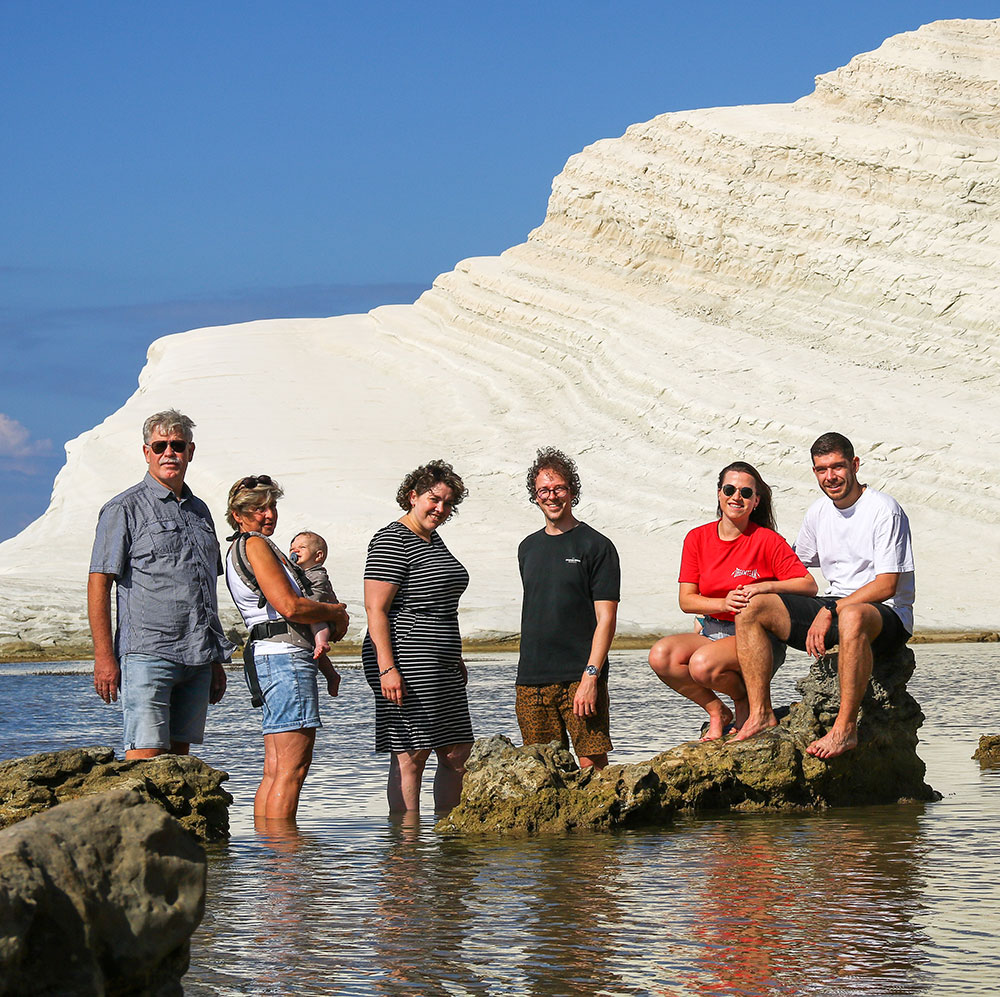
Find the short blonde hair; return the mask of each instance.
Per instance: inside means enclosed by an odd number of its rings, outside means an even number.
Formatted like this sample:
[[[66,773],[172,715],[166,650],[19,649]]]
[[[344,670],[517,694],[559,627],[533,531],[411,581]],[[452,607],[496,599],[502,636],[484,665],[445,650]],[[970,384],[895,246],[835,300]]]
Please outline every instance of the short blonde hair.
[[[278,483],[266,475],[246,476],[236,481],[229,491],[226,516],[226,520],[233,529],[239,529],[239,525],[233,513],[244,515],[252,511],[276,504],[283,494],[283,490]]]

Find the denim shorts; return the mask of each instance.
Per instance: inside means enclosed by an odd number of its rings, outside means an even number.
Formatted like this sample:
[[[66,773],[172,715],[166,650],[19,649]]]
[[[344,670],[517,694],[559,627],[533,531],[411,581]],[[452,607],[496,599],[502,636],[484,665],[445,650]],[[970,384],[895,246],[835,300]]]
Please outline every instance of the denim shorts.
[[[735,621],[727,621],[718,619],[711,616],[697,617],[702,627],[701,634],[714,642],[730,636],[735,636]],[[784,663],[786,656],[786,644],[769,633],[772,650],[772,675]]]
[[[289,653],[273,654],[254,654],[254,661],[263,698],[262,717],[262,734],[268,734],[321,727],[317,681],[317,666],[308,651],[296,648]]]
[[[121,695],[123,710],[125,750],[146,749],[169,749],[172,742],[199,744],[203,743],[213,667],[209,664],[191,666],[168,661],[153,655],[130,653],[121,658]]]

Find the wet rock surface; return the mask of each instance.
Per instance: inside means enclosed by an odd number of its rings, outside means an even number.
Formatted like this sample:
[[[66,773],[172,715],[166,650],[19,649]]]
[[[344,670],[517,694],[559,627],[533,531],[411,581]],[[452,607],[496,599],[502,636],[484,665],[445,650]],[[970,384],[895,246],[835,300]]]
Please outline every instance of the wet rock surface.
[[[906,648],[877,660],[860,715],[858,748],[826,762],[806,754],[805,747],[832,726],[839,700],[835,654],[814,663],[797,688],[803,699],[787,708],[777,727],[745,741],[686,742],[643,763],[608,766],[603,772],[581,771],[572,755],[556,743],[516,748],[504,737],[477,740],[470,758],[460,804],[436,826],[442,831],[554,831],[578,828],[606,829],[668,822],[679,811],[807,809],[940,798],[924,781],[925,765],[916,754],[917,730],[925,717],[905,686],[914,668],[913,650]]]
[[[981,735],[977,749],[972,758],[980,762],[980,767],[1000,767],[1000,734]]]
[[[229,833],[228,807],[233,797],[220,786],[229,776],[195,757],[168,754],[145,760],[117,761],[111,748],[94,747],[39,754],[0,763],[0,829],[70,800],[122,788],[135,790],[143,800],[157,804],[203,842],[227,838]]]
[[[148,995],[170,997],[183,994],[180,981],[189,966],[190,936],[204,914],[206,863],[203,849],[180,824],[133,789],[118,790],[65,803],[0,832],[0,995]]]

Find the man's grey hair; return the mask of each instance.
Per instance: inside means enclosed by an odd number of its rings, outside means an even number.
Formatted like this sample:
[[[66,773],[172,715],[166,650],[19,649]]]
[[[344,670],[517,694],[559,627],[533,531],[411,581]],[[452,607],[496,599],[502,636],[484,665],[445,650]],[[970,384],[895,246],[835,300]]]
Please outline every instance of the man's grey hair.
[[[193,438],[193,430],[195,423],[188,417],[175,409],[170,409],[155,413],[145,420],[142,431],[144,444],[148,444],[154,432],[158,430],[162,435],[167,436],[173,431],[178,432],[184,440],[191,442]]]

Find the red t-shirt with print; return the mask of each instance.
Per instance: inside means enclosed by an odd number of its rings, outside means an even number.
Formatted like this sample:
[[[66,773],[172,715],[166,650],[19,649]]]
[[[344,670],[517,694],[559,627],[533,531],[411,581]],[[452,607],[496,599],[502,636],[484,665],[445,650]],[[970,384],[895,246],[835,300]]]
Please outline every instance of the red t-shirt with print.
[[[687,535],[683,543],[679,582],[697,585],[699,594],[708,598],[721,598],[737,587],[759,581],[792,579],[804,576],[809,573],[785,539],[770,529],[751,522],[747,531],[732,541],[722,541],[718,535],[718,520],[693,529]],[[719,620],[734,620],[734,615],[729,613],[712,614]]]

